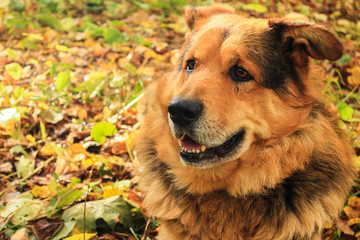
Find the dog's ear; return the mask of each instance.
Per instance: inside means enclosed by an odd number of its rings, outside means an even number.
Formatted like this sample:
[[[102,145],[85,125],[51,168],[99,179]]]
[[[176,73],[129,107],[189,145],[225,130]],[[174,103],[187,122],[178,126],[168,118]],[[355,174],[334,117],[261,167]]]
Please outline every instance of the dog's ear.
[[[193,30],[199,27],[205,23],[210,17],[221,14],[235,14],[235,12],[233,8],[227,5],[223,4],[214,4],[210,6],[188,7],[185,11],[185,13],[186,23],[190,30]]]
[[[323,27],[321,26],[307,21],[307,18],[299,14],[292,14],[281,19],[269,19],[269,25],[276,34],[279,37],[283,47],[283,51],[291,54],[290,56],[295,65],[304,65],[308,63],[308,56],[320,60],[327,59],[333,61],[339,59],[342,55],[343,48],[340,42],[333,34]]]

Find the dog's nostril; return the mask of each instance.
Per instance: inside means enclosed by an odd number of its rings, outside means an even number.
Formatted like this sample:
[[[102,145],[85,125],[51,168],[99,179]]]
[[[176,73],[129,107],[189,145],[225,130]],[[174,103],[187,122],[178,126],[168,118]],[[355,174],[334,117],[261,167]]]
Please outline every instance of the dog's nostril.
[[[170,117],[175,124],[184,125],[186,125],[197,120],[201,114],[203,110],[203,105],[197,101],[193,100],[183,100],[180,98],[174,98],[171,102],[168,107],[168,112],[170,113]]]

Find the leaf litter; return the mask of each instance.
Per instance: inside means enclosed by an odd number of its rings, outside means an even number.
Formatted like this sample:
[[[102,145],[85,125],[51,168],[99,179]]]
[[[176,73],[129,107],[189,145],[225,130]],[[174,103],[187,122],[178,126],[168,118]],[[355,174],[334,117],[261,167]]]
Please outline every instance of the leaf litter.
[[[86,0],[75,1],[41,0],[7,0],[0,3],[0,239],[152,239],[156,236],[158,226],[155,220],[149,221],[141,204],[141,195],[136,189],[135,158],[133,153],[134,139],[139,125],[136,104],[146,86],[174,67],[179,56],[182,41],[187,30],[184,23],[183,10],[186,5],[200,2],[177,0],[166,1],[154,0],[136,1]],[[260,0],[254,1],[231,2],[239,14],[248,17],[267,17],[296,11],[308,16],[311,20],[330,28],[337,34],[344,46],[344,56],[335,63],[319,62],[327,77],[323,93],[329,96],[331,109],[342,119],[341,126],[349,135],[358,156],[354,161],[360,167],[360,96],[359,92],[360,76],[360,21],[358,15],[360,4],[356,1],[319,1],[304,3],[294,0],[282,2]],[[340,218],[334,223],[329,223],[324,232],[323,239],[355,239],[360,236],[360,187],[357,180]]]

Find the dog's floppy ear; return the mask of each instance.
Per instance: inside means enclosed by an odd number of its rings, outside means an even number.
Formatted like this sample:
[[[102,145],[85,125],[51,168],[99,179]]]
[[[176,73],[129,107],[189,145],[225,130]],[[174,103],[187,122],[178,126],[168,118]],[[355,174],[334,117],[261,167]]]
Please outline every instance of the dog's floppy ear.
[[[291,52],[291,58],[294,63],[298,65],[305,65],[308,61],[308,56],[320,60],[327,59],[333,61],[339,59],[342,55],[343,47],[337,38],[325,28],[313,23],[307,21],[307,18],[299,14],[292,14],[281,19],[269,19],[269,25],[276,33],[280,38],[283,44],[284,52]]]
[[[210,17],[221,14],[235,14],[235,12],[233,8],[227,5],[223,4],[215,4],[210,6],[188,7],[185,11],[185,13],[186,23],[190,30],[193,30],[199,27],[205,23]]]

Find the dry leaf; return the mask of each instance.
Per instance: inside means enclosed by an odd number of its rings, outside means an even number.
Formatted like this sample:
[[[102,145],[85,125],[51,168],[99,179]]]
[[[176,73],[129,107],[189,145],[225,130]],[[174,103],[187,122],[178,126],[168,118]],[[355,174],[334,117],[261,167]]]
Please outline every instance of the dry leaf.
[[[53,238],[62,227],[64,225],[63,221],[58,220],[45,217],[44,217],[42,218],[41,218],[29,221],[27,225],[26,225],[34,234],[37,238],[39,240],[49,240]]]
[[[11,240],[28,240],[29,238],[28,233],[26,228],[23,228],[18,230],[12,235]]]

